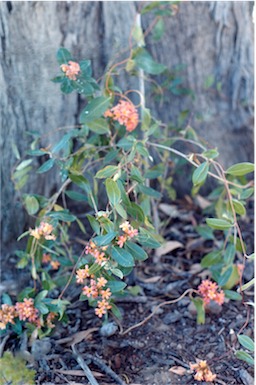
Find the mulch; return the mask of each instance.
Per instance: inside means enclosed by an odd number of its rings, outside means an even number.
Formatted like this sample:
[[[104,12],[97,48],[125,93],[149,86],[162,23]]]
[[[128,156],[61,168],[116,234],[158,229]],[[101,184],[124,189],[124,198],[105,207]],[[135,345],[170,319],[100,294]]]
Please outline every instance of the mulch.
[[[165,239],[169,241],[169,249],[151,255],[149,259],[136,267],[135,272],[129,279],[128,285],[137,286],[138,294],[117,299],[117,304],[123,315],[121,322],[110,317],[108,325],[102,326],[102,322],[94,314],[94,310],[88,307],[87,303],[78,301],[79,288],[72,286],[68,294],[71,305],[67,312],[69,321],[67,325],[57,324],[52,335],[38,343],[37,349],[28,348],[34,355],[35,361],[33,365],[37,372],[36,384],[48,385],[57,384],[68,384],[77,385],[89,383],[72,347],[74,343],[77,353],[87,363],[99,385],[120,383],[134,385],[185,385],[207,384],[195,380],[189,366],[190,363],[195,363],[197,359],[206,360],[212,371],[218,376],[213,383],[223,385],[253,385],[253,368],[235,357],[234,351],[241,348],[237,340],[236,335],[245,323],[247,316],[247,309],[242,302],[227,300],[222,307],[217,306],[210,308],[205,325],[196,325],[196,318],[189,298],[185,297],[176,303],[161,307],[149,321],[125,334],[120,335],[120,329],[124,331],[146,318],[162,302],[177,298],[187,289],[197,287],[201,280],[207,277],[207,272],[200,268],[200,260],[213,246],[214,241],[204,240],[195,231],[195,226],[203,222],[202,207],[188,199],[184,199],[173,205],[166,205],[159,210],[161,223],[166,223],[163,232]],[[244,232],[249,253],[253,247],[253,208],[250,202],[247,217],[242,221],[241,226]],[[249,322],[243,332],[253,338],[253,310],[251,308]],[[253,274],[252,263],[245,268],[245,280],[251,279]],[[246,297],[247,301],[253,301],[253,292]],[[12,337],[5,346],[12,346]],[[118,376],[115,380],[113,372]]]

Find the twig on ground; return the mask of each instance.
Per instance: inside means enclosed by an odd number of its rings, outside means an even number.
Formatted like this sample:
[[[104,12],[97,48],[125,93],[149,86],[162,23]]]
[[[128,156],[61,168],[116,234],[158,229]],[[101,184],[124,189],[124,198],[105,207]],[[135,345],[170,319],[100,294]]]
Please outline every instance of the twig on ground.
[[[89,359],[96,365],[101,369],[114,380],[115,380],[117,384],[121,385],[125,385],[125,384],[121,378],[108,366],[99,358],[92,355],[88,353],[88,355],[86,352],[85,357]]]
[[[79,353],[74,345],[72,347],[72,352],[73,350],[74,357],[78,363],[85,373],[86,376],[91,385],[99,385],[99,384],[95,378],[92,372],[85,362],[81,355]]]
[[[151,319],[157,312],[159,308],[160,308],[163,306],[175,303],[182,299],[184,297],[189,293],[191,293],[195,291],[192,289],[187,289],[181,296],[173,300],[162,302],[164,303],[161,303],[155,307],[153,312],[142,321],[128,328],[127,330],[123,331],[123,330],[122,326],[120,329],[120,333],[118,334],[122,335],[122,336],[127,334],[134,329],[140,326],[141,326]]]

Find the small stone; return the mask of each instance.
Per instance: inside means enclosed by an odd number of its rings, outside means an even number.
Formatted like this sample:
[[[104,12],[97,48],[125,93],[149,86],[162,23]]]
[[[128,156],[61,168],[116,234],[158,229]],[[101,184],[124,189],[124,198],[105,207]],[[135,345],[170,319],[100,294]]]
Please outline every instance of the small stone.
[[[241,369],[240,371],[239,369],[239,374],[243,384],[246,385],[254,385],[254,381],[253,377],[249,374],[247,370],[243,369]]]
[[[206,312],[210,313],[211,314],[215,314],[217,315],[221,313],[222,311],[222,306],[221,306],[215,302],[213,301],[211,301],[206,307]]]
[[[102,326],[100,330],[100,335],[103,337],[109,337],[115,334],[118,329],[118,328],[117,324],[113,322],[110,322],[103,325]]]
[[[46,339],[39,340],[35,340],[32,344],[31,352],[35,360],[37,360],[37,361],[41,359],[45,356],[50,352],[52,346],[51,343],[48,338],[44,338]]]
[[[178,321],[182,318],[182,316],[176,309],[175,311],[171,313],[167,313],[164,317],[163,319],[163,323],[165,323],[167,325],[174,323]]]
[[[191,302],[188,307],[188,310],[190,314],[194,316],[195,315],[197,314],[197,311],[195,306],[193,302]]]

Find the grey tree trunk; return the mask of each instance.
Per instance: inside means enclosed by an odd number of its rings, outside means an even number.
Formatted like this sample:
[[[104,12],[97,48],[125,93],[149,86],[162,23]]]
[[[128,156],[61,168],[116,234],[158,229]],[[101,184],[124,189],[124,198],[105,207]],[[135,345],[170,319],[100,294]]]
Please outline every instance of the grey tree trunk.
[[[29,131],[37,131],[45,134],[42,145],[46,146],[61,135],[58,127],[76,124],[78,115],[84,101],[74,95],[62,96],[56,84],[49,82],[58,70],[55,59],[55,53],[60,46],[68,48],[78,59],[87,58],[92,60],[95,78],[99,77],[110,59],[127,45],[131,28],[136,14],[136,2],[95,2],[1,2],[0,7],[0,34],[1,38],[0,71],[1,102],[0,106],[1,132],[0,144],[2,157],[1,168],[2,195],[1,204],[2,242],[7,248],[23,229],[26,218],[17,195],[10,180],[11,172],[16,160],[13,148],[15,143],[21,155],[24,155],[30,141]],[[253,114],[252,110],[253,88],[253,43],[252,2],[181,2],[177,16],[165,19],[166,33],[165,38],[156,44],[149,42],[153,56],[171,69],[180,64],[186,64],[183,74],[186,86],[192,89],[196,96],[194,101],[187,97],[170,95],[169,101],[165,100],[162,107],[153,106],[155,113],[165,122],[175,121],[181,111],[189,109],[191,113],[191,124],[211,145],[219,147],[224,166],[239,161],[252,160],[253,147],[252,140]],[[28,190],[41,194],[49,194],[58,185],[58,177],[52,173],[43,177],[33,176]],[[204,87],[205,82],[210,75],[214,75],[214,85],[209,88]],[[146,28],[150,22],[150,17],[144,16],[142,27]],[[123,87],[128,78],[123,74],[120,81]],[[201,120],[196,118],[200,112]]]

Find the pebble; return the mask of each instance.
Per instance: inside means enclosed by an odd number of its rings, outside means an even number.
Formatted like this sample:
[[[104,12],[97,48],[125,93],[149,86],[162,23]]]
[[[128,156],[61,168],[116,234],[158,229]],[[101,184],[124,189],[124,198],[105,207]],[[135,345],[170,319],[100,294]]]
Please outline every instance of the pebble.
[[[47,338],[40,340],[36,340],[32,343],[31,352],[35,360],[37,360],[37,361],[41,359],[49,353],[52,347],[52,345],[48,338]]]
[[[174,323],[178,321],[182,318],[182,315],[176,310],[173,311],[175,312],[171,312],[166,314],[163,319],[163,323],[167,325]]]
[[[247,370],[243,369],[241,369],[240,371],[239,369],[239,374],[243,384],[246,385],[254,385],[254,381],[253,377],[249,374]]]
[[[113,322],[111,322],[104,324],[100,329],[100,335],[103,337],[109,337],[115,334],[118,329],[118,328],[117,324]]]

